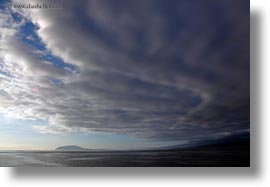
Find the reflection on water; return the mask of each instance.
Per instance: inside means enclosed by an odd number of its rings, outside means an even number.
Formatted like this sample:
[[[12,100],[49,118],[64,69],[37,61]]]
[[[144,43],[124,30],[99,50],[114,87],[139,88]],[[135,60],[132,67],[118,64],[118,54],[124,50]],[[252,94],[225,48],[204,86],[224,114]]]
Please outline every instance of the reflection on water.
[[[176,166],[249,166],[249,149],[230,149],[208,148],[201,149],[168,150],[152,151],[125,151],[103,152],[0,152],[0,166],[9,166],[13,167],[20,166],[50,166],[55,167],[62,166],[85,167],[83,166],[92,167],[109,166],[138,167],[151,167],[158,166],[156,167],[169,166],[171,167]]]

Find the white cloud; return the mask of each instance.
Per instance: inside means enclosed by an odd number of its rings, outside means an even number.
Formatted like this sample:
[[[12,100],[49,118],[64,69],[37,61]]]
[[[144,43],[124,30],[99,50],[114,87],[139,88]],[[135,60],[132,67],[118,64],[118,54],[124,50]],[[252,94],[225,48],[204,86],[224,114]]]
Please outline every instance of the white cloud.
[[[178,9],[171,4],[171,11],[159,10],[158,1],[134,2],[117,1],[113,3],[109,1],[58,1],[66,6],[64,10],[30,9],[13,10],[24,17],[23,22],[31,21],[38,26],[37,34],[46,48],[46,53],[50,53],[67,63],[76,66],[79,71],[71,74],[67,67],[62,68],[39,58],[39,51],[22,43],[16,34],[23,23],[12,23],[10,13],[1,11],[1,41],[0,66],[3,72],[0,78],[0,111],[5,113],[15,118],[40,119],[47,120],[50,126],[37,127],[41,132],[56,133],[76,131],[95,131],[136,134],[137,136],[161,139],[185,139],[203,137],[227,128],[231,131],[248,128],[246,124],[242,126],[225,126],[228,121],[241,121],[248,118],[246,108],[249,104],[249,74],[248,55],[240,51],[233,51],[235,47],[243,45],[246,39],[244,35],[238,39],[238,21],[226,16],[235,12],[229,8],[223,18],[217,18],[220,23],[214,23],[205,8],[191,7],[192,3],[185,2]],[[223,47],[215,47],[211,42],[223,37],[221,30],[232,25],[228,38],[234,38],[234,44],[224,42]],[[197,16],[193,18],[188,9],[197,10]],[[248,24],[244,22],[241,28],[249,28]],[[245,15],[244,11],[239,11],[238,15]],[[244,109],[242,113],[238,114],[238,110]],[[248,52],[248,48],[243,48],[244,52]]]

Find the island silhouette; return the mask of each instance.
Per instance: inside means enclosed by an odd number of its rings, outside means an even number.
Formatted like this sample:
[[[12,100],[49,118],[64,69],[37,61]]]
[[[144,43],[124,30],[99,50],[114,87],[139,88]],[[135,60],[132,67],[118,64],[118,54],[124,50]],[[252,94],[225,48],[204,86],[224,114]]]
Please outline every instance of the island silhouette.
[[[56,148],[55,151],[85,151],[90,150],[76,145],[64,145],[66,146],[61,146]]]

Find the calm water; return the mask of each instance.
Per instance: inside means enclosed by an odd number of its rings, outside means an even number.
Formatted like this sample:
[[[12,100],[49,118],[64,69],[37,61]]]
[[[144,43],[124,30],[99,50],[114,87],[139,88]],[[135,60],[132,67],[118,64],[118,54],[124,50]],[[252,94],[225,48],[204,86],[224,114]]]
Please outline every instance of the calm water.
[[[21,166],[28,166],[32,167],[37,166],[50,166],[57,167],[62,166],[85,167],[83,166],[93,167],[108,166],[106,167],[115,166],[126,167],[131,166],[138,167],[155,166],[159,167],[166,166],[249,166],[249,152],[241,150],[237,151],[226,150],[206,149],[200,150],[197,149],[193,150],[189,150],[155,151],[126,151],[104,152],[28,152],[0,152],[0,166],[8,166],[12,167]]]

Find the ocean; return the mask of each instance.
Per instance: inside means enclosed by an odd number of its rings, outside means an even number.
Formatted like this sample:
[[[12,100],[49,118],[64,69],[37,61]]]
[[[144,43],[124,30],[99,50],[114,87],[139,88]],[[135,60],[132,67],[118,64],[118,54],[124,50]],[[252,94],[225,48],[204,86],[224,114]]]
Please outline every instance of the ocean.
[[[137,151],[114,151],[70,152],[40,151],[0,151],[0,166],[7,167],[81,167],[208,167],[223,167],[240,166],[249,167],[250,161],[249,148],[238,147],[224,147],[213,147],[193,148],[169,150],[159,150]]]

